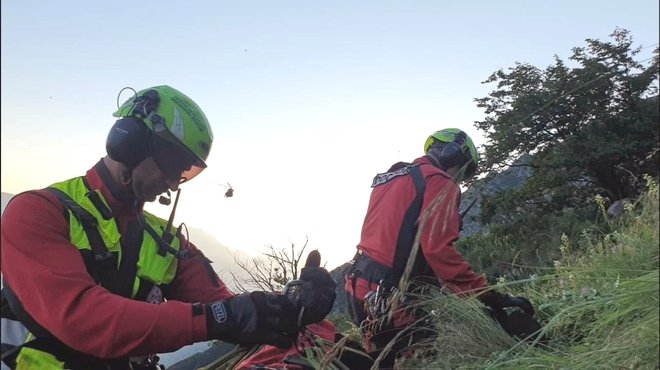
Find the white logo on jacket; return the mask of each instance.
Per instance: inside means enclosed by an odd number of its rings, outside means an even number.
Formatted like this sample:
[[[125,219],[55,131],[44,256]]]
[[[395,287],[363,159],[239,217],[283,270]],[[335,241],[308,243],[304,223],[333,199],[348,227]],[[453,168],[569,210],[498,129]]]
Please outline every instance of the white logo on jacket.
[[[216,322],[221,323],[225,322],[227,318],[227,313],[223,303],[221,302],[217,302],[212,304],[211,303],[211,308],[214,318]]]
[[[414,166],[407,166],[391,172],[381,173],[377,174],[374,178],[371,187],[373,188],[388,182],[394,178],[400,176],[406,175],[410,173],[410,168]]]

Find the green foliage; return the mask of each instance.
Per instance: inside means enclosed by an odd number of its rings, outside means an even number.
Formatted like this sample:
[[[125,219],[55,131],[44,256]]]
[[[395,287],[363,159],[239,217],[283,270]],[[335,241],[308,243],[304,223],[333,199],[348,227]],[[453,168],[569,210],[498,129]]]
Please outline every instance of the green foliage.
[[[573,238],[578,237],[586,227],[590,227],[592,233],[600,232],[588,219],[594,219],[595,205],[585,210],[564,209],[559,212],[545,214],[538,217],[523,217],[511,218],[508,223],[492,225],[486,232],[476,234],[459,240],[457,245],[462,254],[470,263],[475,270],[485,273],[488,279],[492,281],[502,276],[510,278],[523,278],[528,277],[532,274],[542,274],[544,269],[552,266],[553,261],[560,257],[559,245],[563,234]]]
[[[486,201],[482,218],[488,222],[497,213],[521,213],[529,216],[560,211],[566,206],[580,208],[589,201],[594,193],[603,193],[613,200],[637,196],[643,187],[643,174],[658,175],[659,118],[658,105],[658,48],[651,60],[639,61],[634,59],[642,49],[633,47],[632,38],[627,30],[615,29],[611,43],[587,38],[587,46],[574,48],[570,57],[573,69],[556,56],[554,64],[542,69],[523,63],[518,63],[507,72],[500,70],[492,74],[484,83],[497,83],[497,89],[488,96],[476,100],[478,106],[485,109],[486,118],[474,124],[484,131],[489,142],[485,146],[483,173],[504,168],[526,153],[534,153],[532,176],[522,188]]]
[[[439,335],[432,356],[419,356],[404,363],[404,368],[491,369],[657,369],[660,358],[659,325],[659,233],[660,227],[657,179],[646,178],[649,190],[627,209],[621,219],[587,227],[573,236],[560,233],[556,247],[559,253],[552,269],[543,269],[524,280],[510,281],[500,277],[495,288],[500,291],[528,297],[537,309],[537,317],[544,325],[544,334],[550,338],[546,345],[536,347],[511,339],[484,313],[476,299],[462,300],[439,294],[424,303],[432,314]],[[514,242],[507,241],[515,251]]]
[[[353,323],[348,314],[342,311],[338,313],[332,313],[326,318],[329,320],[335,325],[336,331],[351,339],[359,342],[363,342],[363,338],[358,327]]]
[[[235,349],[236,345],[220,341],[213,341],[207,350],[195,354],[167,367],[167,370],[180,370],[203,369],[210,364],[215,362],[219,358],[221,358],[230,352]]]

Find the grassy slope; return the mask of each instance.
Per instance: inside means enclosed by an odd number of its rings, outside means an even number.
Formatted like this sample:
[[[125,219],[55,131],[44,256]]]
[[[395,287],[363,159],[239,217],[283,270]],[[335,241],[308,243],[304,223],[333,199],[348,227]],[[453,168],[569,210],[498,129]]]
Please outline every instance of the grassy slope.
[[[544,325],[544,333],[550,340],[544,345],[534,346],[512,339],[489,317],[484,314],[483,307],[476,299],[459,299],[437,293],[424,303],[438,333],[431,355],[418,354],[414,360],[408,360],[399,365],[404,369],[647,369],[658,369],[659,353],[659,279],[658,275],[659,255],[658,187],[655,183],[620,220],[606,225],[586,227],[582,234],[572,239],[562,234],[552,240],[558,240],[558,258],[552,268],[536,268],[539,273],[528,279],[512,281],[499,280],[496,288],[500,291],[528,297],[537,309],[537,317]],[[355,339],[361,339],[358,330],[344,315],[335,315],[330,318],[336,323],[339,331]],[[323,363],[333,357],[332,353],[308,353],[313,368],[338,369],[343,367]],[[549,230],[562,229],[557,225],[550,225]]]
[[[532,300],[538,311],[537,317],[545,324],[545,332],[550,338],[548,345],[540,348],[517,342],[510,338],[489,318],[483,315],[479,304],[471,300],[464,301],[438,295],[427,304],[436,311],[434,316],[439,336],[435,345],[436,355],[402,364],[404,368],[477,369],[657,369],[659,360],[658,269],[659,240],[658,235],[658,189],[656,183],[618,223],[606,225],[607,233],[593,227],[574,240],[561,237],[561,257],[555,262],[555,266],[530,279],[512,282],[500,281],[498,290],[526,296]]]

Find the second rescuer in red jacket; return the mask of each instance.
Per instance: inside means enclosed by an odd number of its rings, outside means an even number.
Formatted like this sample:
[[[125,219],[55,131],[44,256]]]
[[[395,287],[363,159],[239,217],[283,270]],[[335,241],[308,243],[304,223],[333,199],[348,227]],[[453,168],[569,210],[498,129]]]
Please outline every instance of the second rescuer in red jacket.
[[[437,131],[428,138],[424,147],[425,155],[409,163],[400,162],[392,166],[387,172],[379,174],[374,178],[368,209],[364,220],[358,249],[345,280],[348,309],[354,323],[362,329],[369,350],[376,355],[392,340],[401,329],[413,323],[416,317],[406,314],[395,315],[389,326],[368,326],[369,304],[365,310],[365,302],[375,298],[383,292],[398,286],[411,252],[416,234],[420,229],[420,246],[411,275],[413,281],[422,281],[444,286],[453,292],[468,295],[482,291],[487,285],[485,278],[474,272],[456,249],[454,243],[459,237],[461,220],[459,214],[460,192],[458,183],[474,174],[477,166],[478,155],[471,138],[459,129],[450,128]],[[409,337],[403,335],[381,364],[387,367],[393,363],[396,353],[410,341]],[[413,343],[431,334],[416,329]],[[485,299],[485,303],[498,299],[501,295],[489,292]]]

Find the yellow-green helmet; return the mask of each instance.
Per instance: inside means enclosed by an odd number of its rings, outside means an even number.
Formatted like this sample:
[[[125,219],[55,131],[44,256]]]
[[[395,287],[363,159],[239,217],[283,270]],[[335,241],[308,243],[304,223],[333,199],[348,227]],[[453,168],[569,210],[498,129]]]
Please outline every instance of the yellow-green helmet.
[[[199,106],[190,98],[178,90],[166,85],[161,85],[142,90],[122,104],[117,111],[113,113],[113,117],[134,117],[140,119],[154,134],[157,143],[165,143],[179,147],[189,154],[188,165],[192,167],[181,169],[181,178],[187,181],[206,168],[206,163],[213,141],[213,133],[207,118]],[[154,156],[158,164],[175,168],[186,167],[173,162],[181,162],[181,158],[166,156]]]
[[[472,139],[462,130],[455,128],[447,128],[435,132],[428,137],[424,145],[424,153],[428,155],[430,147],[436,142],[446,143],[439,155],[437,159],[444,165],[448,167],[455,165],[467,165],[466,170],[466,178],[471,176],[476,170],[478,163],[478,153]]]

